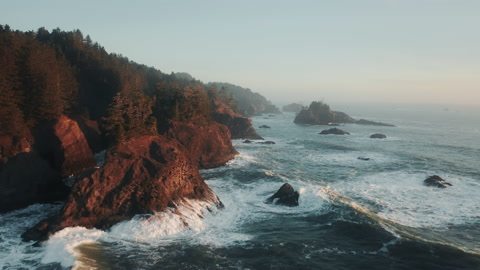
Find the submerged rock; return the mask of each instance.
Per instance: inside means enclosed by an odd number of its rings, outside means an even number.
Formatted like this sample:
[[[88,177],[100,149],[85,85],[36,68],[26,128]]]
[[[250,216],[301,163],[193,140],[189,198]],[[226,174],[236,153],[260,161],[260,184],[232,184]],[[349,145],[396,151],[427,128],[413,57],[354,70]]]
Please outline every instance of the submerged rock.
[[[449,183],[444,180],[444,179],[437,175],[433,175],[424,180],[424,184],[427,186],[431,186],[441,188],[445,188],[449,186],[451,186],[453,185]]]
[[[378,133],[370,135],[370,138],[380,139],[384,139],[388,137],[387,136],[383,134],[379,134]]]
[[[324,130],[319,133],[319,134],[326,135],[330,134],[339,135],[350,135],[350,133],[337,128],[331,128],[333,129]]]
[[[259,126],[259,128],[272,128],[270,126],[266,125],[261,125],[263,126]]]
[[[247,143],[248,144],[252,143],[252,141],[247,139],[248,140],[243,141],[243,143]]]
[[[75,183],[65,205],[57,215],[43,221],[21,235],[24,240],[46,240],[48,235],[67,227],[80,226],[90,228],[107,229],[121,221],[129,219],[138,214],[150,214],[163,211],[168,207],[174,207],[184,199],[194,199],[204,201],[220,208],[222,205],[215,193],[210,189],[200,176],[197,165],[188,156],[188,150],[176,141],[163,136],[142,136],[117,145],[108,150],[104,166],[98,169],[91,169],[81,174]]]
[[[380,122],[370,121],[371,120],[360,119],[355,121],[355,124],[366,125],[383,126],[391,127],[395,127],[395,125],[391,124],[384,123]]]
[[[256,142],[259,144],[264,144],[271,145],[276,143],[272,141],[271,141],[266,141],[262,142]]]
[[[367,157],[358,157],[357,159],[367,161],[371,159]]]
[[[265,203],[273,203],[275,199],[279,199],[274,203],[277,205],[283,205],[292,207],[294,206],[298,206],[299,193],[293,189],[293,188],[290,184],[286,183],[284,183],[277,192],[270,197],[266,199]]]

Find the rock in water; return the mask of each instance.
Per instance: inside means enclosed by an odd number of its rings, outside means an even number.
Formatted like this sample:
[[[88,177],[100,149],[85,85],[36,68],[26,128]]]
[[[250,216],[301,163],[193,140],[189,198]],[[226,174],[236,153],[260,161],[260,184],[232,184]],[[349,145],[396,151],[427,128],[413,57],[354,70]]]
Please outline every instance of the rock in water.
[[[433,175],[424,180],[424,184],[427,186],[431,186],[441,188],[445,188],[449,186],[451,186],[453,185],[449,183],[444,180],[444,179],[437,175]]]
[[[265,144],[270,145],[277,144],[275,142],[271,141],[266,141],[262,142],[256,142],[259,144]]]
[[[373,134],[369,137],[372,138],[379,139],[383,139],[387,138],[387,136],[383,134],[381,134],[375,133],[377,134]]]
[[[259,126],[259,128],[272,128],[270,126],[266,125],[261,125],[263,126]]]
[[[92,169],[81,174],[75,183],[65,205],[57,215],[41,222],[31,229],[25,232],[21,237],[25,240],[46,240],[49,233],[53,233],[67,227],[81,226],[88,228],[107,229],[121,221],[129,219],[138,214],[149,214],[166,210],[167,207],[173,207],[184,199],[198,199],[221,208],[221,202],[200,176],[197,165],[188,156],[188,150],[176,141],[162,136],[144,136],[132,139],[113,147],[108,150],[104,166],[98,169]]]
[[[319,133],[319,134],[324,135],[332,134],[337,135],[350,135],[350,133],[337,128],[331,128],[333,129],[324,130]]]
[[[395,125],[391,124],[384,123],[380,122],[370,121],[371,120],[360,119],[355,121],[355,124],[364,125],[371,125],[380,126],[395,127]]]
[[[266,203],[272,203],[275,199],[279,199],[274,203],[277,205],[283,205],[292,207],[294,206],[298,206],[299,193],[296,190],[295,192],[293,188],[290,184],[286,183],[285,182],[275,194],[268,198],[267,197]]]

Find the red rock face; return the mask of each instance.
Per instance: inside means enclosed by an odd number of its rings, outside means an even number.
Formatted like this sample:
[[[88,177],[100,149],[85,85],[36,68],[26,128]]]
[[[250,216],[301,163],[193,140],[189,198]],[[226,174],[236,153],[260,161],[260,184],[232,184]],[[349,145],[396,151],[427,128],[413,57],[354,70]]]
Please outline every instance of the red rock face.
[[[60,172],[62,176],[66,176],[77,173],[86,168],[95,166],[96,164],[93,154],[83,133],[76,122],[64,116],[62,116],[53,126],[54,135],[57,137],[60,142],[60,149],[56,149],[55,165],[60,168]]]
[[[232,139],[264,139],[257,134],[251,123],[251,119],[249,119],[235,112],[229,107],[224,104],[218,102],[215,104],[217,108],[213,114],[214,120],[219,123],[226,126],[230,130]]]
[[[225,126],[217,123],[213,123],[206,125],[197,125],[192,123],[172,122],[171,127],[167,133],[168,137],[175,139],[187,148],[189,154],[192,160],[197,163],[200,168],[211,168],[225,165],[229,160],[233,159],[238,152],[233,147],[230,137],[231,137],[229,129]]]
[[[94,152],[99,152],[107,148],[101,131],[99,125],[97,121],[87,119],[79,117],[78,117],[74,119],[83,133],[91,150]]]
[[[208,187],[201,177],[196,166],[186,154],[188,150],[176,141],[162,136],[145,136],[132,139],[108,150],[105,164],[102,168],[89,170],[82,173],[74,185],[67,201],[59,215],[42,222],[22,235],[27,240],[40,240],[48,234],[66,227],[75,226],[93,227],[103,229],[108,228],[120,221],[132,218],[135,214],[146,214],[164,210],[185,198],[202,200],[217,205],[221,204],[214,192]]]
[[[35,139],[35,143],[34,147],[39,151],[40,155],[50,163],[54,169],[58,170],[62,176],[68,176],[79,172],[87,168],[94,167],[96,163],[92,152],[83,133],[76,122],[64,116],[52,122],[44,122],[34,128]]]

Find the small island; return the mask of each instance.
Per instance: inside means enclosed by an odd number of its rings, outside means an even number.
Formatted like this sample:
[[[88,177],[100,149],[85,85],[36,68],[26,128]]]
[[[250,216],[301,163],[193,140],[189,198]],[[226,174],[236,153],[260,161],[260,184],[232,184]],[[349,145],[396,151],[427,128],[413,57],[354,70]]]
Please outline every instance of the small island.
[[[355,124],[364,125],[387,126],[394,127],[395,125],[378,122],[371,121],[363,119],[357,120],[351,117],[347,114],[343,112],[335,111],[331,110],[329,105],[325,103],[318,101],[313,101],[308,108],[303,108],[294,119],[294,123],[299,124],[322,125],[334,125],[340,123],[351,123]]]

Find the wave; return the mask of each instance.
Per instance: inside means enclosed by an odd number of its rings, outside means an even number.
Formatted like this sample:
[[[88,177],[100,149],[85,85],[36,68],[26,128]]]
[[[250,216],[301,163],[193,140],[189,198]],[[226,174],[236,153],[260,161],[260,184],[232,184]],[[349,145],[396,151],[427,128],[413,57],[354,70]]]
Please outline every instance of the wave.
[[[43,255],[38,248],[32,246],[33,242],[23,242],[20,236],[24,231],[33,226],[40,221],[52,215],[61,208],[61,204],[35,204],[26,208],[2,214],[0,214],[0,269],[29,269],[38,266],[43,257]]]
[[[59,263],[63,267],[71,267],[78,269],[94,267],[99,261],[92,262],[83,260],[79,247],[86,245],[108,243],[121,243],[123,248],[133,245],[155,245],[168,244],[173,239],[177,240],[183,237],[187,238],[200,232],[205,229],[203,216],[213,216],[216,211],[212,205],[201,201],[185,199],[178,203],[175,208],[170,208],[163,212],[150,215],[137,215],[133,219],[121,222],[113,226],[110,230],[106,231],[95,229],[87,229],[83,227],[72,227],[66,228],[54,234],[43,244],[44,250],[42,257],[41,263],[45,264],[54,263]]]
[[[324,193],[331,202],[343,204],[373,220],[394,236],[396,240],[383,246],[386,252],[389,245],[396,244],[403,239],[423,242],[453,248],[460,251],[480,256],[480,248],[477,243],[478,231],[478,201],[471,202],[472,205],[463,205],[467,200],[456,203],[448,196],[456,196],[457,190],[446,196],[441,194],[449,189],[437,189],[424,186],[420,187],[419,193],[415,192],[416,188],[404,190],[398,194],[411,194],[410,200],[399,200],[399,196],[384,194],[374,183],[366,193],[361,192],[362,188],[358,186],[358,191],[364,194],[360,195],[355,192],[338,191],[330,188],[325,189]],[[472,236],[459,240],[457,235],[466,233],[465,228],[471,227]],[[375,194],[374,198],[364,195],[370,193]],[[459,204],[466,207],[462,209],[458,209]],[[434,195],[424,190],[426,189],[432,191]],[[439,211],[431,211],[438,208],[443,208]],[[479,191],[474,190],[471,195]],[[445,210],[445,205],[450,206]],[[473,209],[469,208],[474,205]]]

